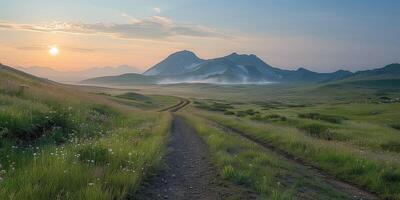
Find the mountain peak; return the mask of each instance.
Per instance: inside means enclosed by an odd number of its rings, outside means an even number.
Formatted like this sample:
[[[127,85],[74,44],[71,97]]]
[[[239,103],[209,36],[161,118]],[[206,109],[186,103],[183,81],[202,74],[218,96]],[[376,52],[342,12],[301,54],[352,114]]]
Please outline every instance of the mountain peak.
[[[183,51],[179,51],[174,53],[167,57],[175,57],[180,56],[178,57],[182,56],[189,57],[194,57],[199,59],[196,54],[188,50],[181,50]]]
[[[308,71],[306,72],[310,71],[304,68],[305,67],[301,67],[296,70],[298,71]]]
[[[229,57],[227,58],[232,57],[253,57],[257,58],[257,56],[253,54],[239,54],[235,52],[233,53],[232,53],[225,57]]]
[[[182,50],[184,51],[179,51],[174,53],[170,55],[165,59],[148,70],[143,73],[145,75],[173,75],[180,74],[192,69],[194,67],[198,64],[204,62],[204,60],[203,60],[198,57],[192,52],[187,50]]]

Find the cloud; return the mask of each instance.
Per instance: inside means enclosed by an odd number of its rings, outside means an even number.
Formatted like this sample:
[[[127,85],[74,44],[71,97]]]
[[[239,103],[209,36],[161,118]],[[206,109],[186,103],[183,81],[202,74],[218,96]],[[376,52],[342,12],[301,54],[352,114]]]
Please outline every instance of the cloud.
[[[140,20],[136,19],[128,23],[82,23],[60,22],[55,22],[43,24],[22,24],[16,23],[0,22],[0,28],[7,29],[13,29],[29,31],[46,32],[56,32],[80,34],[99,34],[108,35],[120,38],[131,39],[163,39],[175,36],[198,37],[225,38],[230,37],[213,29],[202,26],[187,24],[183,24],[177,23],[168,18],[159,16],[154,16],[152,17]]]
[[[161,13],[161,9],[157,7],[153,8],[153,10],[158,14],[159,14]]]
[[[0,28],[13,28],[13,26],[6,24],[1,24],[0,22]]]
[[[88,48],[77,47],[67,46],[60,46],[61,50],[66,51],[76,52],[89,53],[93,52],[100,49]],[[34,45],[30,46],[20,46],[14,47],[19,50],[30,51],[36,51],[47,50],[49,47],[46,45]]]
[[[19,46],[14,48],[17,48],[15,49],[21,50],[32,51],[43,50],[44,48],[40,46]]]

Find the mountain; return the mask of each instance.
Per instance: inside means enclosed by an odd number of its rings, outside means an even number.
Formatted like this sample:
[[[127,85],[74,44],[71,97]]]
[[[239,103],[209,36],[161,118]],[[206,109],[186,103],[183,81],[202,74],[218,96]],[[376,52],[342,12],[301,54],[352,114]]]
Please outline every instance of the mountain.
[[[321,83],[354,78],[380,77],[398,75],[400,70],[399,64],[393,64],[379,69],[362,71],[354,73],[349,71],[341,70],[330,73],[320,73],[311,71],[304,68],[300,68],[296,70],[287,70],[274,67],[266,63],[261,59],[255,55],[240,54],[234,53],[223,57],[205,60],[198,57],[192,52],[186,50],[172,54],[162,61],[149,69],[141,75],[137,74],[132,74],[117,76],[109,76],[86,80],[84,83],[89,84],[154,84],[191,82],[210,83],[255,84],[275,82],[275,83],[290,82]]]
[[[349,78],[356,79],[363,79],[367,78],[370,79],[393,78],[400,78],[400,64],[398,63],[394,63],[381,68],[380,68],[369,70],[361,71],[357,72],[351,77]]]
[[[26,68],[22,67],[18,67],[17,69],[33,75],[46,78],[54,81],[65,82],[77,82],[91,78],[96,77],[112,75],[119,75],[121,74],[137,72],[136,68],[126,65],[122,65],[115,67],[96,67],[84,70],[78,71],[73,71],[63,72],[55,70],[50,68],[44,67],[30,67]]]
[[[296,70],[280,70],[279,74],[281,75],[281,81],[286,82],[326,82],[330,81],[337,80],[351,76],[354,73],[347,71],[343,70],[339,70],[335,72],[331,73],[320,73],[311,71],[304,68],[300,68]]]
[[[177,52],[173,54],[172,54],[162,61],[149,69],[142,74],[147,75],[176,75],[184,73],[192,70],[196,68],[198,64],[199,64],[205,61],[199,58],[192,52],[185,50],[183,51]]]
[[[343,70],[332,73],[317,73],[301,68],[297,70],[285,70],[273,67],[269,65],[252,53],[251,55],[233,53],[227,56],[213,59],[205,60],[199,58],[192,52],[185,50],[173,54],[169,56],[164,60],[158,64],[154,66],[144,73],[144,75],[156,76],[160,77],[161,82],[201,82],[234,83],[239,83],[243,84],[250,83],[281,82],[291,82],[295,81],[316,82],[335,80],[351,75],[351,72],[343,71]]]

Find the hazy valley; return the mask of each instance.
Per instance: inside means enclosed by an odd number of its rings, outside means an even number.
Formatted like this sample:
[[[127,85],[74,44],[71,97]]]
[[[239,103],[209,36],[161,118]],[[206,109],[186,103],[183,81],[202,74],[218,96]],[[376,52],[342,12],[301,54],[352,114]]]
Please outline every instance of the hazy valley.
[[[227,0],[209,1],[105,0],[91,1],[57,1],[13,0],[0,3],[0,199],[23,200],[240,200],[400,200],[400,28],[399,2],[387,0],[339,1],[231,1]]]

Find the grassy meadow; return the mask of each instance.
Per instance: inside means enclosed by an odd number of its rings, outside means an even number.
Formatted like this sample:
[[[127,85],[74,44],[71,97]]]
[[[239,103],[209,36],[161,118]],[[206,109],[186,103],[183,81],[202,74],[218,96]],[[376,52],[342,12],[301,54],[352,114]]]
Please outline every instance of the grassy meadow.
[[[102,96],[80,92],[69,87],[5,69],[1,69],[0,76],[0,199],[124,199],[134,194],[143,178],[158,165],[161,157],[169,128],[170,120],[170,114],[142,111],[128,105],[116,102]]]
[[[142,180],[160,165],[164,154],[172,117],[168,112],[157,112],[184,99],[189,99],[191,104],[177,114],[194,128],[208,146],[210,156],[220,175],[227,180],[255,191],[264,199],[353,199],[349,194],[327,183],[323,177],[317,176],[305,166],[287,158],[231,131],[233,129],[259,141],[267,143],[277,149],[341,180],[352,184],[378,195],[381,199],[400,199],[400,93],[398,89],[378,80],[343,82],[314,85],[221,85],[199,84],[153,85],[115,88],[63,85],[6,68],[0,68],[0,199],[119,199],[134,198]],[[380,83],[371,85],[371,81]]]
[[[239,103],[217,100],[196,100],[193,105],[197,115],[227,127],[233,128],[253,137],[271,144],[282,150],[307,162],[343,180],[353,183],[376,193],[384,199],[400,199],[400,163],[399,150],[400,132],[397,125],[400,118],[400,103],[394,98],[387,99],[378,97],[361,103],[358,100],[352,103],[310,103],[298,104],[271,101],[259,102]]]
[[[259,193],[263,199],[337,199],[351,199],[352,197],[347,194],[328,185],[322,181],[320,177],[314,175],[306,170],[304,166],[297,165],[271,151],[260,146],[251,141],[247,140],[219,127],[202,117],[192,115],[187,112],[181,114],[188,123],[193,126],[209,146],[210,152],[222,177],[226,179],[253,189]]]

